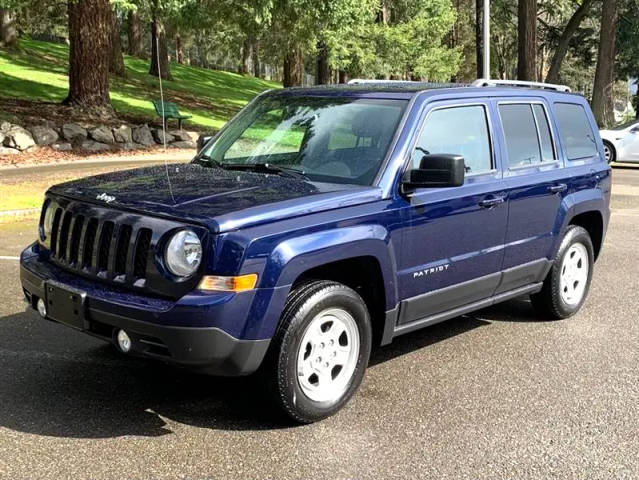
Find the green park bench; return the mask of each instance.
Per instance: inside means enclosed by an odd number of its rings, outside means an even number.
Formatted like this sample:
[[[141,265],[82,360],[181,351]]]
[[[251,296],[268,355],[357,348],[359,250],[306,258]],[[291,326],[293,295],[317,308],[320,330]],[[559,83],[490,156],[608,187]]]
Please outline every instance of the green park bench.
[[[166,126],[166,121],[172,118],[177,119],[178,123],[178,127],[181,131],[182,127],[182,121],[192,117],[189,115],[184,115],[180,114],[178,107],[174,102],[170,102],[158,100],[151,100],[155,108],[157,115],[163,118],[163,122]]]

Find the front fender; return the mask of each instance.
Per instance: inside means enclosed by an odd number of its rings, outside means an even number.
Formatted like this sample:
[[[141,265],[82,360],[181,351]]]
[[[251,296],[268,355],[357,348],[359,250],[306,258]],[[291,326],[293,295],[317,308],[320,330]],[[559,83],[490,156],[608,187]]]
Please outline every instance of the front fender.
[[[285,240],[274,248],[268,258],[265,266],[262,285],[276,287],[289,286],[302,274],[310,269],[341,260],[358,257],[369,256],[374,258],[378,261],[382,275],[385,288],[386,306],[391,309],[396,303],[397,295],[395,278],[396,264],[391,243],[391,237],[387,229],[380,225],[374,224],[361,225],[325,230]]]

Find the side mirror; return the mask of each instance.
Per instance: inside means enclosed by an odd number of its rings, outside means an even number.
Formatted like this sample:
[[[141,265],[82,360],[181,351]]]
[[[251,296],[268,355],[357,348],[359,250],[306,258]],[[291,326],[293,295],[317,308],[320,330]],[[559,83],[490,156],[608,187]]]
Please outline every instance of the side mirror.
[[[197,150],[198,152],[212,139],[214,135],[212,134],[200,134],[197,140]]]
[[[637,134],[639,134],[639,126],[636,126],[630,130],[630,133]]]
[[[417,188],[431,188],[454,187],[460,186],[464,184],[465,169],[464,159],[462,155],[444,154],[429,154],[423,156],[418,169],[407,170],[403,176],[402,181],[402,190],[411,190]]]

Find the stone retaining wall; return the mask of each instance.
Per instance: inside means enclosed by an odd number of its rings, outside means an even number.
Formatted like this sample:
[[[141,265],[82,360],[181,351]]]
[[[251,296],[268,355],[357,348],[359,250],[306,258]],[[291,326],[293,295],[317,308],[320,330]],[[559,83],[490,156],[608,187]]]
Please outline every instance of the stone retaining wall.
[[[165,135],[161,128],[150,127],[146,124],[134,126],[122,125],[116,128],[103,125],[91,126],[84,126],[77,123],[68,123],[58,127],[47,125],[40,125],[24,127],[6,122],[0,122],[0,155],[18,154],[38,146],[47,146],[58,151],[70,151],[74,150],[98,152],[106,151],[129,150],[147,148],[153,145],[166,143],[167,147],[178,148],[196,148],[197,133],[180,130],[168,130]]]

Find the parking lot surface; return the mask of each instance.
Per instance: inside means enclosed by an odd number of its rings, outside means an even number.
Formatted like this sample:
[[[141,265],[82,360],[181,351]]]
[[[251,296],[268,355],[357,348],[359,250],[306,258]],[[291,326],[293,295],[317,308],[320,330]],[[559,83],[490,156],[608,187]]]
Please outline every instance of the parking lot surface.
[[[0,478],[111,479],[255,479],[412,479],[624,479],[639,478],[639,221],[639,169],[614,169],[612,218],[602,255],[596,265],[590,294],[584,309],[572,319],[556,322],[539,321],[526,299],[512,301],[401,337],[389,346],[375,350],[360,391],[339,415],[313,425],[293,427],[265,407],[259,385],[252,378],[228,379],[199,376],[166,365],[118,355],[109,345],[26,313],[18,277],[17,255],[36,235],[33,221],[0,226]]]

